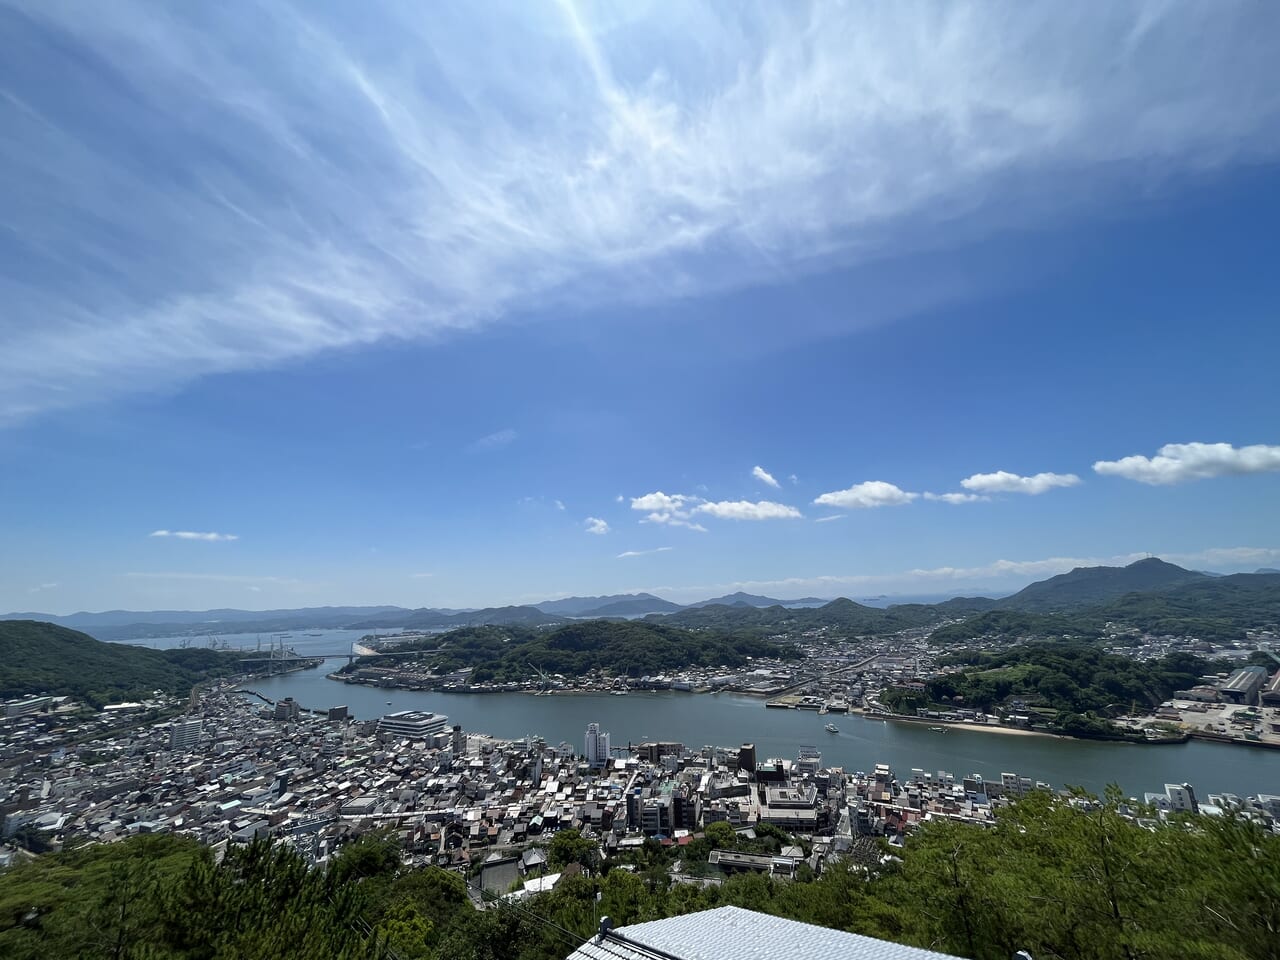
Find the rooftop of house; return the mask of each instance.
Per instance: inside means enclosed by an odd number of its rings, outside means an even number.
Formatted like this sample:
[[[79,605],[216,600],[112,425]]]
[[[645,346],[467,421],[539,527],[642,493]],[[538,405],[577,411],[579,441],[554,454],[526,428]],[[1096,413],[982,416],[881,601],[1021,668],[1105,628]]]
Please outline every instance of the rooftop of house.
[[[729,906],[618,928],[601,941],[596,938],[578,948],[567,960],[652,960],[663,956],[680,960],[772,960],[784,956],[791,960],[958,960],[954,956],[763,914],[733,906]]]

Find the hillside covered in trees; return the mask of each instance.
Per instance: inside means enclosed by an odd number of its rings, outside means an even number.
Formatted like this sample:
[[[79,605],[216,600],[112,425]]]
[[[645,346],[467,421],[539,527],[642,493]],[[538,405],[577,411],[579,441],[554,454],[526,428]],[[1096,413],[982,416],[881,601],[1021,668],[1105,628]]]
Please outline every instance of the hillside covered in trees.
[[[195,683],[212,677],[232,675],[238,671],[237,655],[205,649],[152,650],[120,644],[105,643],[77,631],[39,621],[0,621],[0,698],[42,693],[73,696],[97,704],[149,695],[156,690],[184,696]]]
[[[1214,577],[1197,575],[1189,579],[1175,579],[1172,585],[1140,592],[1125,593],[1097,603],[1065,602],[1064,597],[1078,597],[1086,585],[1098,591],[1098,577],[1064,581],[1059,591],[1033,591],[1027,605],[1010,603],[1020,594],[1000,602],[996,608],[971,615],[963,621],[942,626],[931,635],[938,644],[963,643],[978,637],[1006,638],[1094,638],[1102,635],[1107,625],[1133,628],[1155,635],[1168,634],[1196,636],[1209,641],[1237,641],[1245,639],[1246,630],[1280,626],[1280,575],[1259,573]]]
[[[882,634],[937,623],[945,614],[933,605],[907,604],[883,608],[867,606],[842,598],[818,607],[792,608],[780,606],[754,607],[740,604],[730,605],[715,604],[687,609],[671,614],[649,616],[646,621],[697,629],[731,631],[736,635],[750,634],[758,636],[826,627],[854,634]]]
[[[998,652],[964,652],[941,658],[944,664],[964,664],[964,670],[935,677],[926,683],[926,698],[934,704],[973,706],[988,712],[1012,698],[1058,713],[1058,724],[1064,731],[1088,735],[1077,719],[1117,715],[1128,711],[1133,704],[1151,708],[1169,697],[1175,690],[1190,687],[1214,665],[1200,658],[1178,652],[1156,660],[1142,661],[1103,652],[1093,645],[1054,643],[1021,645]]]
[[[1037,794],[1001,812],[993,829],[945,821],[930,822],[908,837],[900,858],[862,868],[846,861],[788,882],[754,875],[732,876],[719,885],[672,884],[668,874],[675,852],[649,841],[624,870],[598,859],[595,845],[572,838],[551,844],[552,864],[566,873],[555,889],[512,906],[496,904],[481,912],[470,905],[461,876],[436,868],[406,869],[393,845],[376,836],[344,848],[327,872],[307,871],[295,853],[258,844],[232,848],[220,863],[191,842],[164,836],[141,836],[116,844],[51,854],[0,874],[0,954],[10,960],[58,957],[109,960],[562,960],[595,931],[597,916],[608,915],[620,926],[728,904],[980,960],[1006,960],[1018,950],[1064,960],[1280,960],[1280,838],[1245,820],[1207,817],[1147,830],[1120,816],[1118,794],[1096,803]],[[740,843],[730,830],[711,829],[697,843],[699,852]]]
[[[471,666],[474,680],[527,680],[535,669],[575,677],[597,670],[628,677],[655,675],[690,666],[741,666],[751,657],[797,658],[800,654],[794,647],[749,637],[733,637],[712,632],[692,631],[645,621],[590,620],[571,623],[558,629],[538,631],[504,626],[466,628],[416,643],[424,650],[422,662],[439,673]]]

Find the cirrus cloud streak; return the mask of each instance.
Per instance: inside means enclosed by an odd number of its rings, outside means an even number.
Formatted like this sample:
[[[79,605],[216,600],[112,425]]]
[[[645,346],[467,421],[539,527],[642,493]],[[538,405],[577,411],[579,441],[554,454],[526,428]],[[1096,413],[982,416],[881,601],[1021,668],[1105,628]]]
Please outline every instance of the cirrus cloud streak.
[[[158,529],[149,534],[149,537],[158,538],[174,538],[184,540],[211,542],[217,542],[234,541],[239,539],[239,535],[214,532],[203,532],[180,530],[173,531],[165,529]]]
[[[0,176],[25,194],[7,209],[0,363],[0,422],[222,372],[265,369],[328,351],[450,336],[521,309],[686,296],[784,278],[828,264],[853,265],[1019,225],[1012,217],[1060,218],[1160,176],[1272,161],[1280,152],[1280,86],[1258,82],[1273,71],[1274,4],[1114,4],[1088,17],[1061,3],[843,6],[813,2],[749,7],[516,5],[326,5],[250,0],[233,5],[171,4],[161,17],[143,0],[105,4],[31,3],[3,17],[8,56],[0,67],[0,123],[7,135]],[[1014,184],[1040,200],[1015,216]]]

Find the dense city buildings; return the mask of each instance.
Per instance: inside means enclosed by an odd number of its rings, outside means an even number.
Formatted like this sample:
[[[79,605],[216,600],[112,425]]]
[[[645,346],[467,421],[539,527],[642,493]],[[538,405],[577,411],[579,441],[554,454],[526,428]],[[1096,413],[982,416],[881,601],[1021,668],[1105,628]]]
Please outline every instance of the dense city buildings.
[[[813,841],[807,855],[791,851],[767,862],[731,857],[710,865],[723,873],[756,870],[786,876],[802,861],[815,868],[826,858],[857,854],[862,837],[898,838],[921,823],[941,819],[989,825],[1002,804],[1052,785],[1007,771],[997,781],[973,774],[873,765],[866,772],[826,764],[817,746],[802,746],[793,757],[757,757],[754,745],[696,747],[664,741],[635,744],[631,750],[611,750],[609,733],[589,724],[584,750],[534,739],[502,740],[464,731],[439,714],[400,710],[376,720],[352,720],[340,709],[315,712],[290,704],[266,703],[229,685],[205,690],[193,712],[154,722],[144,717],[180,707],[175,699],[156,699],[89,716],[66,697],[42,712],[16,712],[0,725],[0,755],[6,770],[0,785],[0,831],[7,837],[31,828],[57,842],[118,840],[135,834],[166,831],[189,835],[216,847],[266,835],[291,844],[314,862],[322,861],[350,834],[390,827],[419,862],[464,863],[487,850],[524,850],[569,827],[595,839],[605,855],[626,850],[647,837],[678,843],[720,821],[740,831],[768,825]],[[1157,815],[1188,810],[1210,815],[1233,811],[1272,825],[1280,814],[1280,795],[1244,798],[1215,793],[1201,800],[1189,784],[1171,784],[1144,800]]]

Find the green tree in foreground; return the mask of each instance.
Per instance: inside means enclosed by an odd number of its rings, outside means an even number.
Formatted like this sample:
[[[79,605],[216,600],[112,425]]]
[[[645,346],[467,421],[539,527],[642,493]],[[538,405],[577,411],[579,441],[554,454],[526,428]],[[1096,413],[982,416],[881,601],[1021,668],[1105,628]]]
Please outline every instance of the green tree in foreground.
[[[627,925],[729,904],[980,960],[1005,960],[1017,950],[1059,960],[1280,960],[1280,838],[1243,819],[1199,817],[1146,828],[1123,816],[1118,793],[1101,800],[1033,795],[1002,811],[992,828],[945,821],[929,822],[909,837],[901,860],[867,868],[847,861],[830,864],[814,879],[789,881],[745,873],[708,886],[669,882],[664,869],[679,854],[655,844],[625,868],[605,862],[591,875],[569,871],[555,890],[520,903],[474,910],[460,876],[437,868],[407,869],[386,837],[375,836],[345,847],[328,871],[310,870],[290,850],[261,843],[229,849],[221,864],[195,843],[168,836],[145,836],[48,855],[0,874],[0,958],[15,960],[73,957],[90,960],[383,960],[560,960],[594,932],[600,914]],[[553,841],[555,863],[571,864],[595,857],[594,844],[566,830]],[[699,841],[705,850],[742,839],[715,826]]]

